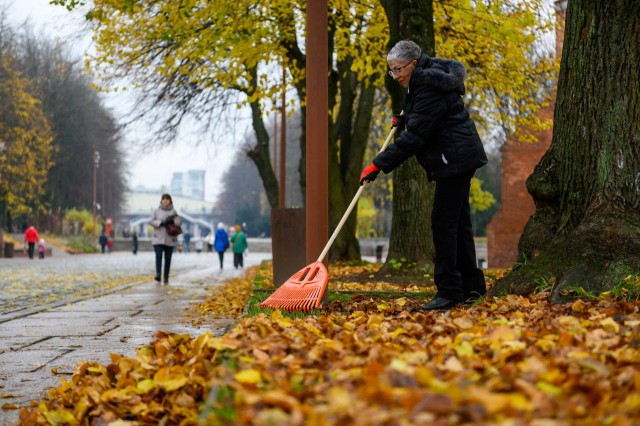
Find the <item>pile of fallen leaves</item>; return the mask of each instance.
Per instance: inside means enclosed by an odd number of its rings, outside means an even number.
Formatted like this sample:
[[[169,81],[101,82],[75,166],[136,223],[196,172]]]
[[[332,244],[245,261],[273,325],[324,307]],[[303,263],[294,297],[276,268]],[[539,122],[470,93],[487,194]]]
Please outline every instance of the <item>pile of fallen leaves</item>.
[[[447,313],[416,311],[420,303],[404,298],[385,300],[359,295],[346,304],[338,302],[328,305],[328,314],[297,319],[285,318],[280,311],[241,320],[237,327],[220,339],[206,333],[196,338],[159,332],[151,344],[138,350],[135,357],[113,356],[109,366],[81,363],[70,381],[51,391],[49,399],[21,412],[22,424],[106,424],[118,420],[114,425],[161,424],[258,425],[353,425],[472,424],[493,423],[518,424],[589,424],[632,425],[640,416],[640,302],[599,299],[552,306],[546,292],[528,298],[516,296],[490,299],[474,306],[455,309]],[[246,290],[235,279],[227,285],[227,299]],[[230,300],[223,298],[202,312],[208,314]]]

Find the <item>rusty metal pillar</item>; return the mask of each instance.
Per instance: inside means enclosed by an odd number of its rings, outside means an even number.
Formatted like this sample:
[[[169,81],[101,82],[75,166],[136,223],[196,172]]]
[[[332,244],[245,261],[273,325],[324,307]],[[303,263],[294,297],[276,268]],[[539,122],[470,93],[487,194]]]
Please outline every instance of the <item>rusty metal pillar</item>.
[[[306,10],[307,14],[306,59],[306,165],[306,253],[307,264],[317,260],[328,240],[328,57],[328,11],[327,0],[308,0]]]
[[[274,117],[273,140],[273,165],[274,175],[276,172],[277,162],[278,158],[277,149],[277,133],[278,129],[277,104],[277,97],[274,97]]]

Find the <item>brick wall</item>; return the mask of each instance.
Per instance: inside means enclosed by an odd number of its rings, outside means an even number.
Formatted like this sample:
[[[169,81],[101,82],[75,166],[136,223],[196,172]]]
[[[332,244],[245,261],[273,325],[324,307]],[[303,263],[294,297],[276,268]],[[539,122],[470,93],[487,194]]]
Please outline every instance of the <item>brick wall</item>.
[[[502,190],[501,207],[488,224],[486,229],[487,237],[488,266],[494,268],[511,267],[517,259],[518,251],[518,242],[527,222],[536,209],[533,200],[526,188],[526,180],[531,174],[538,163],[551,144],[552,134],[552,129],[542,132],[535,132],[538,142],[532,143],[518,143],[511,139],[501,148],[502,160],[502,171],[501,184]],[[561,55],[564,39],[564,25],[566,16],[567,0],[555,0],[556,22],[556,55]],[[553,118],[554,101],[549,106],[539,111],[538,115],[545,119]]]
[[[536,132],[537,142],[533,143],[515,142],[511,139],[501,148],[502,160],[502,170],[501,185],[502,189],[501,208],[491,220],[487,226],[488,267],[511,267],[516,260],[518,252],[518,242],[526,223],[535,210],[533,200],[526,188],[526,181],[550,145],[552,136],[552,129],[542,132]],[[553,106],[549,106],[538,113],[545,119],[553,117]]]

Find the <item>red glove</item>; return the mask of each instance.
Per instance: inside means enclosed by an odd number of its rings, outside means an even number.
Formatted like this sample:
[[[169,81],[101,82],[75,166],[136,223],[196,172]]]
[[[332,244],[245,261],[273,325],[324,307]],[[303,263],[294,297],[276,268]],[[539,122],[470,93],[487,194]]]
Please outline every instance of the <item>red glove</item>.
[[[404,116],[405,115],[394,115],[392,120],[392,124],[391,127],[398,127],[402,129],[403,128],[405,123]]]
[[[376,166],[375,164],[372,164],[366,167],[365,167],[361,175],[360,180],[360,185],[362,185],[366,182],[371,182],[375,180],[381,170],[381,169]]]

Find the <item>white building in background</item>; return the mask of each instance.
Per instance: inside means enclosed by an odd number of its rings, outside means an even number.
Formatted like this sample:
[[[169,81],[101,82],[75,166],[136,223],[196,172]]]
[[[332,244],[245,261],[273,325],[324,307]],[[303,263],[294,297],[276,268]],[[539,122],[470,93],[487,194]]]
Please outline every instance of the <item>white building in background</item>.
[[[204,200],[205,196],[205,170],[190,170],[186,172],[174,172],[171,181],[170,187],[172,196],[179,196],[199,200]]]
[[[131,231],[135,229],[140,237],[150,237],[152,231],[148,223],[155,209],[159,207],[162,190],[139,190],[129,191],[124,194],[124,203],[116,227],[117,236],[129,237]],[[174,207],[183,220],[182,228],[184,232],[189,231],[192,236],[204,236],[215,230],[214,224],[220,221],[214,214],[214,202],[184,197],[171,193]]]

